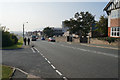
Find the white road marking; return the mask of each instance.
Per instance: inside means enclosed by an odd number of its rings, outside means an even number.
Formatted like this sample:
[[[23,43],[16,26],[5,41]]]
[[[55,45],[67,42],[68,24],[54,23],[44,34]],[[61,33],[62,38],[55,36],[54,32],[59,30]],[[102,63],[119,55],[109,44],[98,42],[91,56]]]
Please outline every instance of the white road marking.
[[[118,48],[108,47],[97,46],[95,45],[83,44],[81,42],[81,45],[92,47],[96,47],[103,48],[114,49],[118,50]]]
[[[44,59],[47,61],[47,58]]]
[[[69,80],[65,77],[63,77],[64,80]]]
[[[46,61],[50,64],[52,63],[50,61]]]
[[[54,65],[52,65],[50,66],[54,69],[56,69]]]
[[[40,55],[42,55],[43,59],[44,57],[45,59],[51,66],[56,72],[57,73],[61,76],[62,76],[62,77],[64,80],[68,80],[65,76],[64,78],[61,72],[55,69],[57,68],[53,65],[52,65],[50,61],[46,58],[45,57],[41,52]]]
[[[34,54],[35,52],[36,51],[32,48],[31,48],[33,52]]]
[[[35,50],[39,53],[38,49],[34,47]]]
[[[54,44],[56,43],[50,42],[50,44]]]
[[[90,53],[95,53],[107,56],[109,56],[117,58],[119,57],[116,55],[107,53],[96,51],[89,50],[80,48],[73,47],[62,45],[64,44],[59,45],[65,47],[75,49],[83,51],[92,52]]]
[[[57,71],[59,70],[54,70],[61,76],[62,76],[61,72]]]
[[[27,75],[28,75],[28,73],[18,68],[14,68],[17,70],[18,70],[23,73]]]

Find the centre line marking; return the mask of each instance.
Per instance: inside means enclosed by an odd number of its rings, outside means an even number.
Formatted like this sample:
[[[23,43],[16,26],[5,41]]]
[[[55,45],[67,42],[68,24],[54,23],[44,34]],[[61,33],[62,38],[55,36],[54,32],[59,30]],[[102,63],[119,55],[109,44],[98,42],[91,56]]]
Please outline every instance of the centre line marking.
[[[35,52],[36,51],[32,48],[31,48],[33,52],[34,54]]]
[[[60,71],[59,72],[53,64],[52,66],[52,64],[41,52],[38,54],[42,55],[42,56],[50,65],[55,71],[57,73],[65,80],[69,80],[64,76],[63,75]],[[34,49],[35,49],[35,48],[34,47]]]
[[[55,70],[61,77],[62,75],[58,70]]]
[[[75,49],[87,52],[95,53],[101,55],[109,56],[113,57],[118,58],[118,56],[113,54],[106,53],[97,51],[89,50],[84,49],[80,48],[67,46],[63,45],[59,45],[63,47]]]
[[[47,61],[47,58],[44,59]]]
[[[38,49],[34,47],[35,50],[39,53]]]
[[[69,80],[65,77],[63,77],[64,80]]]
[[[52,63],[50,61],[46,61],[50,64]]]
[[[56,69],[55,66],[51,65],[52,68],[55,69]]]

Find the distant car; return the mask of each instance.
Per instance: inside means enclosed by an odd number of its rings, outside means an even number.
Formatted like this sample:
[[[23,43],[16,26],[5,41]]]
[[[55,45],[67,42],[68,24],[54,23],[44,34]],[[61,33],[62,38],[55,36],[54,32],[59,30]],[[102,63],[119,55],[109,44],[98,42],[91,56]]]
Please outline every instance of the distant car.
[[[37,39],[38,39],[37,35],[36,38]]]
[[[37,37],[36,36],[32,36],[32,41],[36,41],[37,39]]]
[[[56,41],[54,37],[51,37],[47,40],[50,42],[55,42]]]
[[[43,37],[41,37],[41,40],[45,40],[45,38]]]

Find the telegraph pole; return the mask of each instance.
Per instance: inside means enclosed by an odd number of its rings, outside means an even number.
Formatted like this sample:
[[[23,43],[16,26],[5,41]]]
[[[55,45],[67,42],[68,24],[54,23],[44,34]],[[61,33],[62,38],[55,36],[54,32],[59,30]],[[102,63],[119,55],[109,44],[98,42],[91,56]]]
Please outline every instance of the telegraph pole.
[[[24,38],[24,25],[25,23],[23,23],[23,40]],[[29,22],[25,22],[27,23]]]
[[[24,38],[24,23],[23,25],[23,40]]]

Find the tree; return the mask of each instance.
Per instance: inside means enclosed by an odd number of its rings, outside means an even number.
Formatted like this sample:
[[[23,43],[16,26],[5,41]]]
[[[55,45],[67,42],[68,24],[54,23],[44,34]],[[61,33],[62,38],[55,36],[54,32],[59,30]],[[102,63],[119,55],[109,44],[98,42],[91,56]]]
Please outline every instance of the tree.
[[[51,37],[53,36],[53,29],[49,27],[45,27],[47,28],[44,28],[43,33],[46,35],[44,36]]]
[[[95,23],[94,17],[91,13],[87,12],[81,12],[79,13],[78,11],[76,14],[75,12],[74,18],[72,18],[69,20],[65,20],[64,22],[65,26],[69,27],[69,30],[71,34],[73,33],[77,34],[81,36],[87,36],[90,30],[91,29],[89,28],[93,26],[91,25]]]
[[[79,30],[80,27],[77,26],[79,26],[77,21],[72,18],[69,20],[65,20],[64,22],[65,26],[69,27],[70,34],[74,33],[77,34],[78,34]]]
[[[96,23],[96,27],[97,27],[99,28],[95,31],[98,31],[102,36],[107,37],[108,35],[108,18],[103,15],[104,16],[101,16],[99,21]]]
[[[8,47],[18,43],[18,37],[17,39],[16,35],[9,33],[11,32],[6,31],[6,28],[2,28],[2,47]]]

